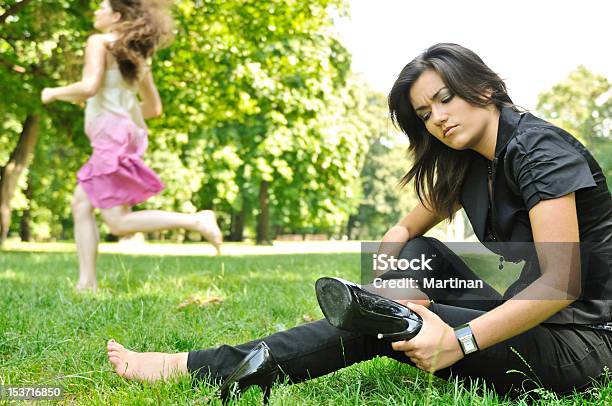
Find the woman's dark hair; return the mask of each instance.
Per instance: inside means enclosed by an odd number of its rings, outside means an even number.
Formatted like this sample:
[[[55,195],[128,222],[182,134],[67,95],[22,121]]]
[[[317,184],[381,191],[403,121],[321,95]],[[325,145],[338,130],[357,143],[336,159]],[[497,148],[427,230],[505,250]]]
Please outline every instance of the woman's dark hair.
[[[474,105],[483,107],[493,104],[500,109],[505,105],[515,106],[508,95],[504,81],[494,72],[472,51],[459,45],[450,43],[441,43],[430,47],[403,68],[389,94],[388,100],[391,118],[394,124],[400,128],[409,138],[409,151],[413,157],[413,165],[402,179],[401,185],[405,186],[414,179],[416,191],[420,201],[438,213],[452,220],[453,208],[459,201],[461,187],[469,167],[469,152],[453,150],[431,135],[427,130],[424,123],[417,115],[410,101],[409,93],[412,86],[424,71],[432,70],[439,74],[447,88],[455,95]]]
[[[121,74],[126,81],[131,82],[138,80],[142,70],[142,66],[145,60],[152,57],[158,48],[169,43],[172,38],[172,19],[166,10],[168,1],[160,0],[109,0],[112,10],[121,14],[121,19],[115,30],[118,34],[118,38],[109,49],[111,53],[117,61]]]

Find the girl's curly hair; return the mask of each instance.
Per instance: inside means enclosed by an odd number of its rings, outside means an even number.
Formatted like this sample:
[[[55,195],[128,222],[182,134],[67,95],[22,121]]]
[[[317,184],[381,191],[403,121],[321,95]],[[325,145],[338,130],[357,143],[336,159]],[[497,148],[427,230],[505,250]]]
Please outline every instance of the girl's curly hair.
[[[109,0],[112,10],[121,14],[121,19],[115,30],[119,38],[113,43],[109,50],[118,63],[120,72],[125,80],[132,83],[138,80],[142,72],[142,67],[146,60],[152,57],[158,48],[168,45],[173,39],[173,22],[169,10],[172,0]]]

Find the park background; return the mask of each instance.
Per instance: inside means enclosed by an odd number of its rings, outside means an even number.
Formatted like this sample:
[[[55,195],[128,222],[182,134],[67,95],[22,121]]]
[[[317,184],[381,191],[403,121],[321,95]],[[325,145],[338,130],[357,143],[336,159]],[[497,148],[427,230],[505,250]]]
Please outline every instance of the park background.
[[[520,2],[496,11],[488,2],[445,2],[417,6],[410,2],[386,0],[380,2],[332,0],[296,1],[178,1],[173,9],[176,20],[176,39],[170,47],[163,49],[153,61],[154,74],[164,105],[163,117],[150,121],[150,145],[145,158],[166,184],[166,190],[135,209],[161,209],[191,212],[204,209],[216,210],[227,241],[253,240],[266,244],[278,236],[301,239],[310,234],[322,238],[377,239],[416,203],[411,186],[400,190],[397,183],[410,165],[405,139],[389,122],[385,96],[402,66],[434,42],[455,41],[473,49],[508,82],[510,94],[518,104],[570,131],[592,150],[610,179],[612,168],[610,141],[612,94],[610,79],[612,71],[606,32],[607,2],[586,2],[590,7],[567,2]],[[75,173],[91,151],[83,131],[83,107],[61,102],[42,107],[39,97],[42,87],[63,85],[80,78],[84,43],[91,30],[93,2],[84,0],[7,0],[0,2],[0,116],[0,201],[1,237],[27,241],[52,241],[73,239],[70,199],[76,183]],[[438,228],[438,235],[453,240],[469,238],[470,230],[464,215],[465,231]],[[146,237],[178,241],[200,238],[178,230]]]
[[[217,212],[228,243],[219,258],[196,236],[177,231],[142,236],[150,242],[103,243],[98,262],[98,294],[79,294],[74,289],[78,266],[74,246],[70,202],[78,170],[91,152],[83,130],[83,107],[66,103],[40,104],[40,91],[47,86],[63,85],[80,78],[85,40],[91,32],[94,3],[88,0],[0,0],[0,221],[5,250],[0,253],[0,385],[61,385],[68,404],[206,404],[214,400],[216,387],[183,379],[169,384],[142,384],[121,380],[110,367],[103,348],[110,337],[135,350],[176,352],[242,342],[323,317],[313,296],[313,281],[324,275],[360,280],[359,239],[377,239],[417,201],[411,188],[398,189],[397,183],[410,165],[405,138],[389,124],[385,95],[404,64],[435,42],[455,41],[474,50],[507,81],[513,101],[575,134],[593,152],[611,180],[612,72],[609,42],[611,3],[593,0],[528,2],[356,0],[176,0],[176,40],[153,60],[154,74],[165,107],[163,116],[150,122],[150,146],[145,158],[167,184],[164,192],[135,208],[189,211],[211,208]],[[490,391],[439,381],[413,367],[378,358],[299,385],[278,385],[273,391],[272,404],[510,404]],[[463,256],[463,260],[500,291],[521,269],[510,263],[499,273],[497,257]],[[541,404],[603,404],[612,397],[611,382],[565,400],[540,390]],[[452,226],[442,224],[432,233],[446,241],[472,239],[466,220],[458,217]],[[245,404],[260,404],[261,396],[255,389],[242,398]],[[103,239],[114,239],[102,225]],[[335,239],[311,243],[302,239]],[[517,403],[534,404],[528,398]]]

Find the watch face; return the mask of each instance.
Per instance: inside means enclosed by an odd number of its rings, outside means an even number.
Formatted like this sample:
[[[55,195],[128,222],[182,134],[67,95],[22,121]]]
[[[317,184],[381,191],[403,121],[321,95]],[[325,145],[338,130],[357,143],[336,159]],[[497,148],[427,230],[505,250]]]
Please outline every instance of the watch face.
[[[477,349],[471,335],[469,336],[465,336],[460,338],[460,340],[459,340],[464,352],[466,355],[473,352],[477,350]]]

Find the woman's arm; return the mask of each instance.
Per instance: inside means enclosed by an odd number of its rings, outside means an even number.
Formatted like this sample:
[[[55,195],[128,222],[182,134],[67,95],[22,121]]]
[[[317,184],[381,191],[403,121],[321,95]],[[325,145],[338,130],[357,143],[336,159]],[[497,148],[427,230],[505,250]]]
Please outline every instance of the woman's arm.
[[[41,96],[42,103],[46,104],[56,100],[60,100],[72,102],[80,102],[95,95],[98,91],[104,77],[106,58],[106,46],[104,37],[98,33],[89,37],[86,47],[85,54],[85,63],[82,80],[73,84],[61,87],[43,89]]]
[[[378,255],[386,255],[389,257],[398,258],[403,247],[408,240],[424,234],[430,229],[441,221],[445,217],[437,215],[434,211],[429,209],[423,204],[419,203],[394,226],[390,228],[384,236],[378,249]],[[385,297],[391,298],[405,305],[407,301],[428,306],[430,302],[426,294],[415,288],[403,288],[399,289],[391,288],[381,288],[371,284],[366,287],[367,289]],[[390,270],[386,268],[384,269],[373,269],[373,277],[376,278]]]
[[[152,74],[149,68],[145,68],[144,74],[139,84],[139,93],[141,100],[141,108],[144,120],[160,116],[162,113],[162,102],[154,82]]]
[[[537,250],[542,276],[517,295],[494,309],[469,322],[479,348],[484,349],[528,330],[544,321],[574,301],[580,295],[580,262],[578,246],[579,234],[574,193],[559,198],[541,201],[530,210],[529,214],[533,235]],[[424,318],[424,324],[420,333],[411,340],[393,343],[393,349],[404,352],[416,365],[425,370],[434,371],[452,365],[463,357],[452,327],[445,323],[435,314],[424,307],[410,303],[406,305]]]
[[[573,302],[580,294],[580,268],[579,233],[574,192],[559,198],[541,201],[530,210],[529,214],[533,236],[537,251],[542,276],[514,297],[498,307],[470,322],[475,337],[481,348],[486,348],[530,329],[544,321]]]
[[[424,234],[433,227],[445,218],[428,208],[423,203],[419,203],[394,226],[389,229],[382,239],[381,246],[379,252],[384,253],[396,257],[399,253],[404,243],[411,239]],[[455,211],[460,209],[460,205],[457,205]]]

